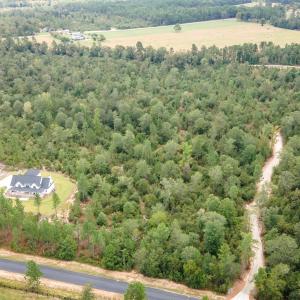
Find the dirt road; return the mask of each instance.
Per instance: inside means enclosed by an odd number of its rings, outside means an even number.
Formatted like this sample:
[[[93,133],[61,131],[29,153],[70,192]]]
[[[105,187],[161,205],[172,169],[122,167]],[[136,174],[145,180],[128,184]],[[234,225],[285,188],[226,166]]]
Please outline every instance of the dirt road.
[[[244,283],[241,290],[234,296],[229,299],[236,300],[246,300],[250,299],[250,295],[254,288],[254,275],[258,272],[259,268],[264,266],[264,257],[262,240],[261,235],[261,225],[259,219],[260,214],[255,197],[253,202],[246,206],[249,216],[252,235],[253,239],[255,242],[253,246],[254,256],[251,264],[250,271],[246,275],[244,279]],[[260,180],[257,185],[257,196],[264,188],[269,194],[270,190],[269,182],[270,184],[272,176],[275,167],[279,164],[280,160],[280,155],[282,151],[283,145],[283,140],[280,132],[277,132],[275,137],[272,156],[268,159],[263,168],[262,172],[262,176]]]
[[[255,64],[257,65],[252,65],[250,66],[259,67],[273,68],[286,69],[300,69],[300,65],[275,65],[271,64],[261,65]]]

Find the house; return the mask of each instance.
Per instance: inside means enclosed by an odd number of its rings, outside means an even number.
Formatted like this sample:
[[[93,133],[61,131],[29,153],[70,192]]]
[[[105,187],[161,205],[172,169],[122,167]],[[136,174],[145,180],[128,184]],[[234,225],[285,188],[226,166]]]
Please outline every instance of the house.
[[[57,34],[66,35],[70,35],[70,30],[68,29],[59,29],[55,31]]]
[[[22,175],[14,175],[11,177],[11,181],[9,186],[7,190],[7,195],[13,197],[28,198],[32,197],[37,194],[43,197],[48,194],[49,194],[55,190],[55,186],[53,181],[51,177],[42,177],[39,170],[34,169],[30,169]]]
[[[74,40],[84,40],[85,38],[84,34],[83,34],[80,32],[72,32],[71,35],[71,39]]]

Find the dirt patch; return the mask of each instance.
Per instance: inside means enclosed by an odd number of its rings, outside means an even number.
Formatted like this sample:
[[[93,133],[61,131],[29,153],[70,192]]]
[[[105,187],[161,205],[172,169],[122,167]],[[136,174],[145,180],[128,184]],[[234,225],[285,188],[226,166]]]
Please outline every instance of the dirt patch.
[[[76,198],[76,193],[78,192],[77,187],[68,198],[66,201],[67,207],[67,209],[64,209],[58,212],[57,214],[57,218],[63,222],[65,223],[69,223],[69,216],[71,208]]]
[[[284,70],[296,68],[294,69],[300,69],[300,66],[298,65],[253,65],[251,66],[258,67],[274,68],[276,68]]]

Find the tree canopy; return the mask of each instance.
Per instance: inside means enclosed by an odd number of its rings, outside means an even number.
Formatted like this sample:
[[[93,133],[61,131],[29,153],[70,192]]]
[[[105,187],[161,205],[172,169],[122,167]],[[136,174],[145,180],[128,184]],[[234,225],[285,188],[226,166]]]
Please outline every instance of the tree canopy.
[[[275,126],[282,126],[284,133],[290,137],[288,141],[289,148],[282,160],[283,166],[274,183],[284,187],[274,197],[291,197],[290,203],[296,203],[299,172],[297,168],[297,140],[291,136],[298,134],[299,122],[299,69],[276,69],[251,66],[263,58],[271,62],[292,63],[299,60],[299,45],[292,45],[282,48],[266,43],[259,45],[249,44],[221,49],[215,47],[199,49],[193,47],[188,53],[174,53],[165,49],[144,48],[139,42],[136,47],[117,47],[113,49],[97,46],[90,49],[69,44],[55,44],[51,47],[26,40],[3,39],[0,43],[0,160],[11,166],[42,167],[63,172],[78,181],[78,193],[72,207],[68,225],[57,220],[49,222],[32,214],[25,213],[20,201],[14,206],[10,200],[0,195],[0,225],[1,241],[13,249],[68,260],[80,258],[113,270],[137,270],[145,275],[182,282],[194,288],[207,288],[226,293],[231,284],[248,265],[251,254],[251,242],[245,225],[244,202],[252,200],[263,163],[270,154],[270,140]],[[267,208],[264,217],[268,231],[275,223],[278,233],[271,230],[266,243],[270,267],[279,264],[293,268],[292,264],[299,262],[289,254],[298,250],[299,237],[295,209],[280,210],[280,200],[273,207]],[[280,243],[286,243],[289,252],[284,252]],[[287,220],[294,220],[291,227]],[[287,219],[282,218],[283,210]]]

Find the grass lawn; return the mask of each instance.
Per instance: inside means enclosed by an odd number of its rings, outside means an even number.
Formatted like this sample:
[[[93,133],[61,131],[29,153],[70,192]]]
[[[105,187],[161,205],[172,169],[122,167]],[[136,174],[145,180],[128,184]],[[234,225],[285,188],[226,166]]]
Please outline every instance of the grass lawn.
[[[58,211],[66,211],[69,207],[70,203],[67,201],[72,194],[75,190],[76,184],[72,182],[69,178],[60,173],[52,172],[42,172],[42,176],[51,176],[55,184],[56,191],[61,201],[58,208]],[[54,213],[54,210],[52,204],[52,194],[41,200],[40,213],[44,215],[48,216]],[[30,199],[22,202],[26,212],[32,212],[37,213],[37,208],[34,204],[34,200]]]
[[[174,33],[173,26],[165,26],[142,28],[123,30],[99,31],[92,31],[86,32],[86,34],[95,33],[103,34],[107,40],[102,44],[113,47],[119,45],[130,46],[135,45],[137,41],[141,41],[144,46],[163,47],[169,48],[172,47],[176,50],[185,50],[190,49],[193,43],[200,47],[204,45],[209,46],[215,45],[221,47],[238,44],[249,43],[259,43],[262,41],[271,41],[279,45],[283,46],[290,43],[300,43],[300,31],[278,28],[268,25],[262,26],[256,23],[252,23],[240,22],[235,19],[226,19],[222,20],[218,20],[181,24],[182,31],[178,33]],[[79,42],[87,46],[91,46],[93,42],[91,39]]]
[[[39,33],[34,36],[34,38],[38,41],[36,42],[42,43],[44,42],[51,46],[52,42],[54,41],[59,42],[58,40],[54,38],[51,34],[46,32],[41,32],[43,33]]]
[[[136,28],[123,30],[95,31],[86,31],[85,34],[96,33],[102,33],[107,39],[125,37],[129,37],[150,35],[157,34],[174,33],[175,36],[178,36],[179,34],[174,32],[173,25],[168,25],[166,26],[160,26],[140,28]],[[187,23],[181,24],[182,29],[182,33],[199,29],[212,29],[225,28],[229,27],[236,26],[236,22],[235,19],[225,19],[221,20],[205,21],[199,22]]]

